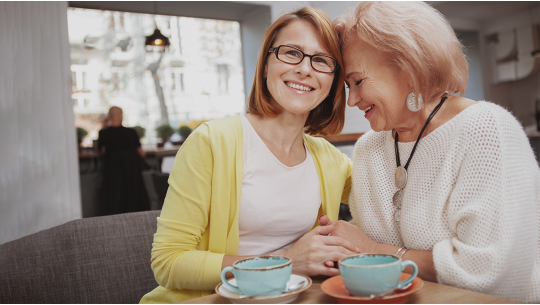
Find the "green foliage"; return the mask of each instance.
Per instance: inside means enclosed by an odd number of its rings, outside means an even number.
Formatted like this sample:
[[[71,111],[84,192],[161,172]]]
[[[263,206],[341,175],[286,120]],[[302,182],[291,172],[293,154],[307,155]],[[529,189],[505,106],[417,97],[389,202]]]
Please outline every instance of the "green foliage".
[[[184,126],[186,125],[182,126],[178,129],[178,133],[182,136],[184,140],[191,134],[192,130],[189,126]]]
[[[88,135],[88,132],[84,129],[80,127],[78,127],[76,128],[77,134],[77,141],[79,145],[81,144],[85,136]]]
[[[139,139],[143,138],[145,135],[146,129],[138,125],[131,128],[135,130],[137,134]]]
[[[156,128],[155,129],[156,132],[158,137],[162,139],[163,143],[164,142],[168,141],[170,137],[174,132],[174,130],[170,125],[164,124],[165,125],[161,125]]]

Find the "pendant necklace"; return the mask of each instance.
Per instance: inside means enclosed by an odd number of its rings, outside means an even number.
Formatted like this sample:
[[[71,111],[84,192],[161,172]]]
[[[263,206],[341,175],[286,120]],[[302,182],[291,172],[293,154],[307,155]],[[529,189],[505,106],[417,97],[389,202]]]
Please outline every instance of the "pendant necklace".
[[[445,95],[440,102],[433,111],[428,118],[418,137],[407,162],[405,166],[401,166],[401,165],[398,147],[398,134],[396,130],[395,135],[395,149],[396,161],[397,167],[395,173],[395,184],[398,190],[393,197],[393,203],[396,208],[394,215],[394,219],[396,222],[400,222],[401,210],[403,195],[404,191],[403,190],[407,183],[407,170],[409,166],[411,160],[414,154],[421,137],[427,126],[434,116],[438,111],[447,98]]]

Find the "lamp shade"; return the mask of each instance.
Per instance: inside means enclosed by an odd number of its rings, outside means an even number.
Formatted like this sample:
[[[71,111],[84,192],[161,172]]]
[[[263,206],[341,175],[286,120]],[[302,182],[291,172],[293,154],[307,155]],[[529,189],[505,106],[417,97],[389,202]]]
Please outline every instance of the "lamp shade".
[[[153,34],[149,36],[146,36],[146,40],[145,45],[148,46],[160,46],[167,47],[171,44],[169,38],[165,36],[156,28]]]

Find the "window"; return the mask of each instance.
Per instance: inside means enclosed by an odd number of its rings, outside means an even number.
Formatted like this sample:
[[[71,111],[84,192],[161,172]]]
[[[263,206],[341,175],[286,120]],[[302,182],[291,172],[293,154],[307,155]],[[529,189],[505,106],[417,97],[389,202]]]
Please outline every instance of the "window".
[[[102,116],[112,106],[120,106],[124,111],[124,126],[141,126],[146,129],[146,137],[143,142],[154,143],[158,141],[155,131],[156,127],[167,122],[174,128],[191,121],[204,120],[245,113],[245,101],[239,22],[184,17],[131,13],[74,8],[68,8],[68,24],[72,63],[72,74],[74,110],[77,125],[92,126],[93,130],[88,130],[89,135],[97,135],[102,126]],[[156,25],[164,36],[168,36],[172,45],[163,53],[146,51],[144,44],[145,37],[152,34]]]
[[[228,82],[229,76],[228,69],[228,65],[224,64],[218,64],[217,66],[219,81],[218,80],[219,86],[219,92],[222,94],[228,94]]]

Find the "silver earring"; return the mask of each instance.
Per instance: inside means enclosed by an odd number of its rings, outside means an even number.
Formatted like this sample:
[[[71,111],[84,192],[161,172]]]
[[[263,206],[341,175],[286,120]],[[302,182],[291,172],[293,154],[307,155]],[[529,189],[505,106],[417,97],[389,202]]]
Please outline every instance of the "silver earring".
[[[418,105],[415,98],[416,96],[414,92],[411,92],[407,97],[406,102],[408,109],[413,112],[417,112],[418,111],[422,108],[423,104],[423,99],[421,95],[419,93],[418,98]]]

